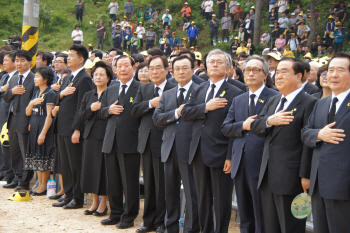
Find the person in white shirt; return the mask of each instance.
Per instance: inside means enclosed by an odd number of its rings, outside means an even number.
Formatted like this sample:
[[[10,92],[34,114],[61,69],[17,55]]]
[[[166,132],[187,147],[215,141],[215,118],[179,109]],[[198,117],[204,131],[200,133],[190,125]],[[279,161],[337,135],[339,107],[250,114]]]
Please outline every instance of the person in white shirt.
[[[114,22],[116,19],[116,17],[118,13],[119,7],[117,2],[116,4],[116,0],[114,0],[109,4],[108,9],[109,7],[110,20],[111,18]]]
[[[277,6],[278,8],[279,6],[278,13],[279,19],[284,11],[285,12],[288,5],[288,1],[286,0],[279,0]]]
[[[239,3],[235,0],[232,0],[229,5],[229,9],[231,16],[233,12],[237,7],[237,3]]]
[[[164,13],[162,17],[163,25],[164,30],[166,26],[169,25],[170,27],[170,23],[172,19],[172,17],[169,13],[169,9],[166,9],[166,13],[165,14]]]
[[[205,2],[205,7],[206,19],[209,20],[212,18],[210,16],[213,11],[213,1],[211,0]]]
[[[290,20],[286,17],[286,13],[284,11],[282,14],[282,17],[278,19],[279,26],[280,28],[285,30],[287,28],[287,24],[289,21]]]
[[[72,31],[71,37],[73,40],[73,44],[83,44],[83,33],[80,29],[80,25],[76,24],[78,25],[75,25],[75,30]]]
[[[143,27],[143,23],[141,22],[139,22],[139,25],[136,29],[137,37],[140,38],[140,51],[143,47],[143,40],[145,32],[145,28]]]
[[[299,45],[299,43],[298,39],[295,38],[295,33],[291,33],[290,36],[291,34],[291,39],[289,39],[288,43],[290,46],[291,51],[295,52],[297,49],[297,45]]]

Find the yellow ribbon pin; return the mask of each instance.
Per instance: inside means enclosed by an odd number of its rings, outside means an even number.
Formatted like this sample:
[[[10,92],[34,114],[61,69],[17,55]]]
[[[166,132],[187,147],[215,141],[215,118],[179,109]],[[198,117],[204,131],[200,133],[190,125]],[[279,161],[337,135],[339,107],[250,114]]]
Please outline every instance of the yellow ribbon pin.
[[[130,97],[130,103],[134,102],[133,101],[133,97]]]
[[[41,98],[44,98],[45,94],[43,94],[42,93]]]
[[[220,95],[219,97],[224,97],[224,96],[226,93],[224,90]]]
[[[296,108],[292,110],[291,111],[291,115],[292,117],[297,110]]]
[[[73,82],[71,83],[70,83],[69,87],[72,87],[73,86]]]
[[[350,107],[350,102],[346,105],[349,107]]]
[[[262,103],[266,102],[265,101],[261,99],[257,100]]]

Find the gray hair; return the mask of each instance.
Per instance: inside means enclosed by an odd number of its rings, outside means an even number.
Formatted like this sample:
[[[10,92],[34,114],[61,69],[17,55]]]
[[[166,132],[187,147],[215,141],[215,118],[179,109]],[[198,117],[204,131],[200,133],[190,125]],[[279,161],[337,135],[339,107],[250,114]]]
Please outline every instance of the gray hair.
[[[223,55],[225,56],[226,64],[227,67],[231,67],[232,65],[232,60],[231,56],[227,53],[223,51],[220,49],[213,49],[215,50],[211,50],[208,54],[206,59],[206,63],[209,64],[209,60],[212,55]]]
[[[309,65],[314,67],[317,68],[317,72],[319,69],[319,64],[317,62],[313,61],[309,63]]]
[[[262,62],[263,64],[263,70],[264,74],[269,74],[269,66],[267,60],[262,57],[258,55],[251,55],[253,56],[249,56],[245,61],[242,68],[243,68],[243,71],[246,67],[246,65],[249,61],[254,60],[258,60]]]

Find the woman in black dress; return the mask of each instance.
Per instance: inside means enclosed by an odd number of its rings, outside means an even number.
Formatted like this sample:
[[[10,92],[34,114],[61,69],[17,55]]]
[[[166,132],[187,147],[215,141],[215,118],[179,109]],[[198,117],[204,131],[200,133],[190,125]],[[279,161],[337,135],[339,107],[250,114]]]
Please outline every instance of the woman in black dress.
[[[84,140],[82,166],[81,183],[82,193],[93,193],[93,202],[91,207],[83,213],[86,215],[105,216],[108,209],[106,205],[107,197],[106,174],[104,156],[102,152],[102,147],[107,121],[100,119],[98,112],[101,106],[101,101],[102,96],[113,76],[112,69],[107,64],[102,61],[96,63],[92,70],[93,79],[97,89],[88,92],[84,95],[78,115],[79,122],[85,122],[85,127],[83,136]],[[101,202],[99,202],[99,196],[101,196]]]
[[[40,88],[36,91],[35,91],[31,100],[26,110],[26,115],[31,116],[30,125],[29,140],[25,162],[25,166],[26,170],[32,170],[37,171],[39,184],[37,188],[33,190],[33,195],[45,195],[47,182],[51,171],[53,171],[54,163],[54,153],[55,155],[53,132],[51,111],[54,106],[53,101],[55,93],[50,87],[54,79],[54,75],[50,67],[39,67],[36,72],[34,80],[35,86]]]

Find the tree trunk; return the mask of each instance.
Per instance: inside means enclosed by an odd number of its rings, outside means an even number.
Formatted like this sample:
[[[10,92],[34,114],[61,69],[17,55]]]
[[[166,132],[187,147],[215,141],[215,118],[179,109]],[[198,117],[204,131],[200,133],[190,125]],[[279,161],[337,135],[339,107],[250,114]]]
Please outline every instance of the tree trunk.
[[[254,24],[253,45],[258,46],[260,41],[261,28],[262,16],[262,12],[265,7],[263,6],[268,6],[268,0],[258,0],[256,3],[255,17]]]
[[[317,25],[316,8],[315,10],[316,4],[316,0],[310,0],[311,18],[311,30],[307,43],[307,47],[308,45],[310,52],[311,50],[312,43],[315,37],[316,37]]]

